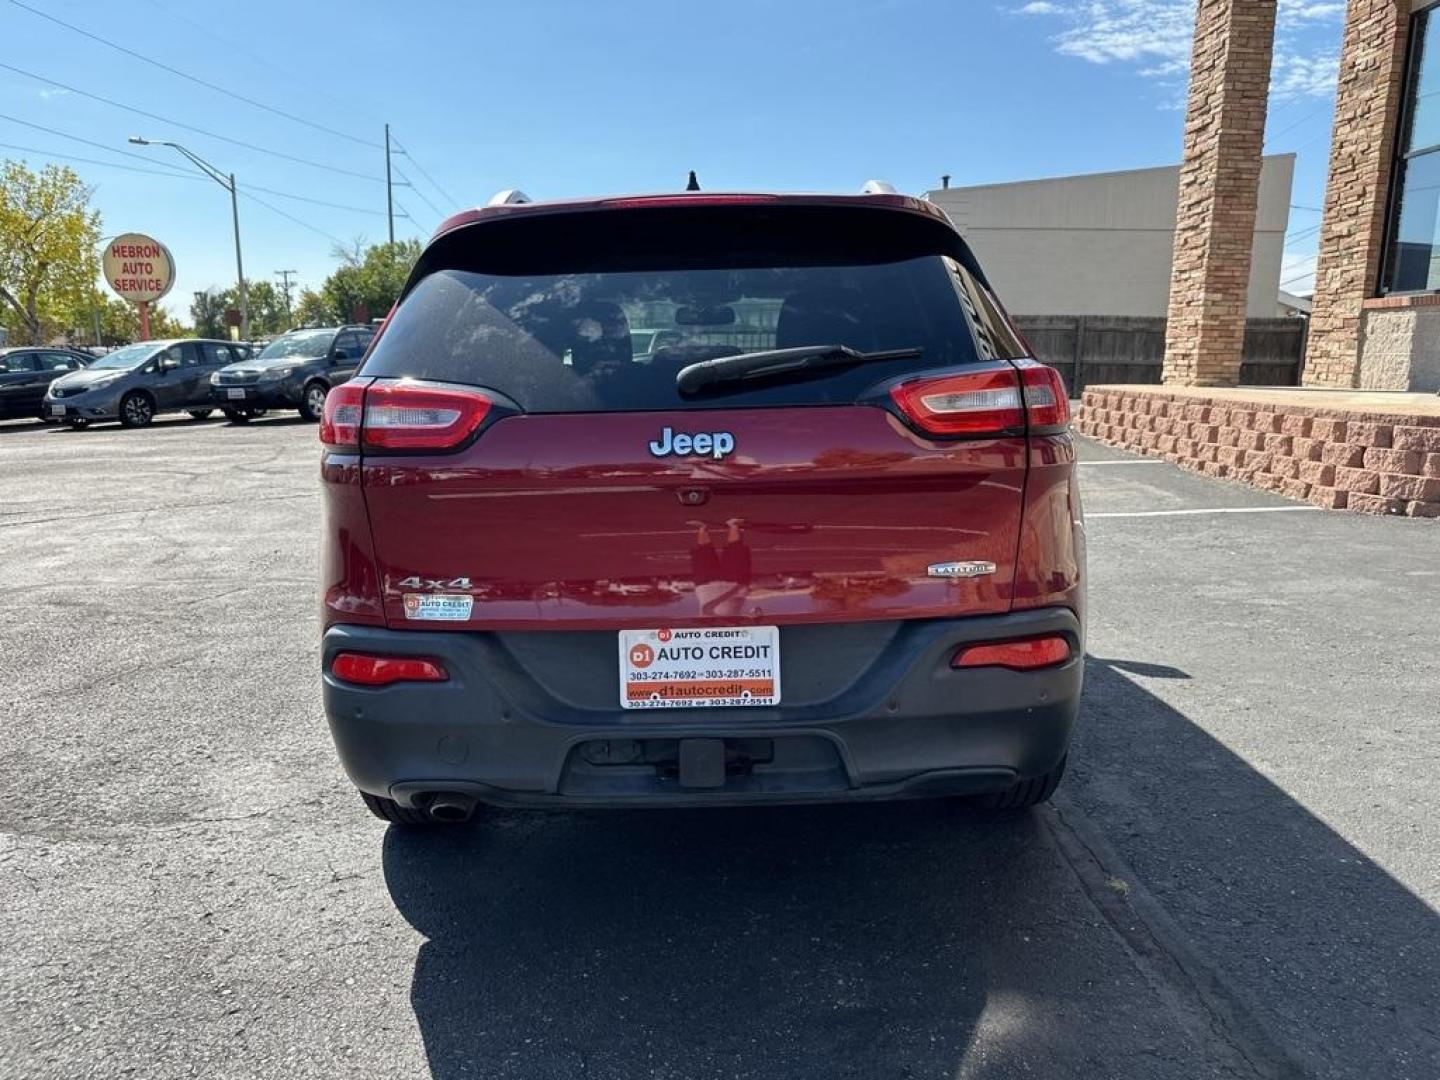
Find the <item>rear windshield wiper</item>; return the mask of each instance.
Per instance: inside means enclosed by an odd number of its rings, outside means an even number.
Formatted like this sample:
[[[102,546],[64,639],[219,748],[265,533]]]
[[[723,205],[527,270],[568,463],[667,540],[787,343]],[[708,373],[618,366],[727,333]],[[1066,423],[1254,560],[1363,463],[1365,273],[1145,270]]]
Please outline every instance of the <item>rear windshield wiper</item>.
[[[820,345],[760,351],[702,361],[684,367],[677,373],[676,384],[680,393],[687,395],[697,394],[724,383],[802,374],[819,370],[868,363],[917,358],[923,354],[920,347],[864,352],[839,344]]]

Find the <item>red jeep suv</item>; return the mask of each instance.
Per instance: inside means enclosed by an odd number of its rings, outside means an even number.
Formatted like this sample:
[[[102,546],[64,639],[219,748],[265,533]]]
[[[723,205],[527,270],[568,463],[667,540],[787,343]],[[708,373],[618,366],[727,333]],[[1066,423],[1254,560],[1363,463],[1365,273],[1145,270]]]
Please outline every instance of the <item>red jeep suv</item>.
[[[513,192],[445,221],[425,250],[355,379],[330,391],[321,426],[325,504],[323,683],[326,714],[342,762],[373,813],[397,824],[465,820],[480,803],[520,807],[694,805],[966,795],[1005,809],[1046,800],[1060,779],[1080,696],[1083,664],[1083,531],[1065,389],[1056,371],[1035,361],[948,218],[930,203],[869,185],[863,195],[685,194],[544,203]],[[637,348],[642,328],[665,344]]]

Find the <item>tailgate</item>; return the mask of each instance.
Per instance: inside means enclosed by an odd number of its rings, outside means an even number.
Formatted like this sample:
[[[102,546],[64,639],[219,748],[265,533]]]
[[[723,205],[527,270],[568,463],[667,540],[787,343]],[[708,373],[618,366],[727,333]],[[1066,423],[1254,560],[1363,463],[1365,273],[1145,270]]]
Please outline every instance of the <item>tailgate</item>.
[[[856,621],[992,613],[1009,609],[1025,470],[1025,440],[1017,437],[931,443],[879,407],[859,405],[816,408],[512,416],[498,421],[461,454],[430,458],[366,458],[362,472],[387,618],[393,627],[437,628],[406,594],[469,595],[468,607],[447,610],[447,626],[547,629]],[[666,429],[674,434],[728,434],[735,449],[726,455],[654,456],[650,443],[663,448]],[[939,576],[942,565],[960,562],[971,576]]]

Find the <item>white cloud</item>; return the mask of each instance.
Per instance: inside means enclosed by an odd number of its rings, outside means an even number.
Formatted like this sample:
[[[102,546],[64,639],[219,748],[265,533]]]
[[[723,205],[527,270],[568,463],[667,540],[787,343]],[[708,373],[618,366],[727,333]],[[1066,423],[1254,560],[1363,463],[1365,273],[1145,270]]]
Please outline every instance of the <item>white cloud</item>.
[[[1338,54],[1331,52],[1307,56],[1291,52],[1277,52],[1272,65],[1271,95],[1281,100],[1298,97],[1324,97],[1333,92],[1337,80]]]
[[[1133,64],[1141,77],[1158,80],[1175,94],[1181,93],[1190,62],[1194,13],[1194,0],[1033,0],[1014,13],[1050,16],[1060,25],[1051,42],[1058,53],[1097,64]],[[1329,0],[1279,0],[1272,90],[1278,98],[1321,97],[1333,92],[1337,65],[1338,24],[1346,4]]]

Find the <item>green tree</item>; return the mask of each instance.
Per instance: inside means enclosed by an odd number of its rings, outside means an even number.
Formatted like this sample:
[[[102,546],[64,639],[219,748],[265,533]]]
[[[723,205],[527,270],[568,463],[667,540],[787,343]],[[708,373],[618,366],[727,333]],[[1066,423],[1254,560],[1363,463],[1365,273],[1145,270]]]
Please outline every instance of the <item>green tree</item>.
[[[286,312],[283,292],[270,281],[247,281],[247,297],[250,333],[253,337],[276,335],[290,328]],[[224,320],[225,311],[232,309],[238,311],[240,307],[237,288],[233,286],[223,289],[211,288],[202,292],[197,292],[190,306],[190,313],[199,337],[229,337],[229,329]]]
[[[194,298],[190,306],[190,314],[197,336],[211,338],[225,336],[226,330],[223,319],[225,307],[220,290],[212,289],[194,292]]]
[[[319,292],[302,287],[296,304],[292,320],[293,324],[299,326],[309,325],[318,326],[330,321],[331,317],[324,298]]]
[[[394,243],[373,245],[360,254],[346,249],[337,252],[344,264],[326,279],[320,291],[329,318],[344,322],[360,317],[371,319],[384,316],[397,300],[411,269],[422,250],[420,242],[412,239]],[[302,291],[302,305],[306,295]]]
[[[19,162],[7,161],[0,168],[0,315],[21,340],[37,344],[61,328],[60,324],[84,306],[92,294],[99,269],[100,214],[89,206],[91,191],[82,184],[78,175],[66,166],[46,165],[38,174]]]

